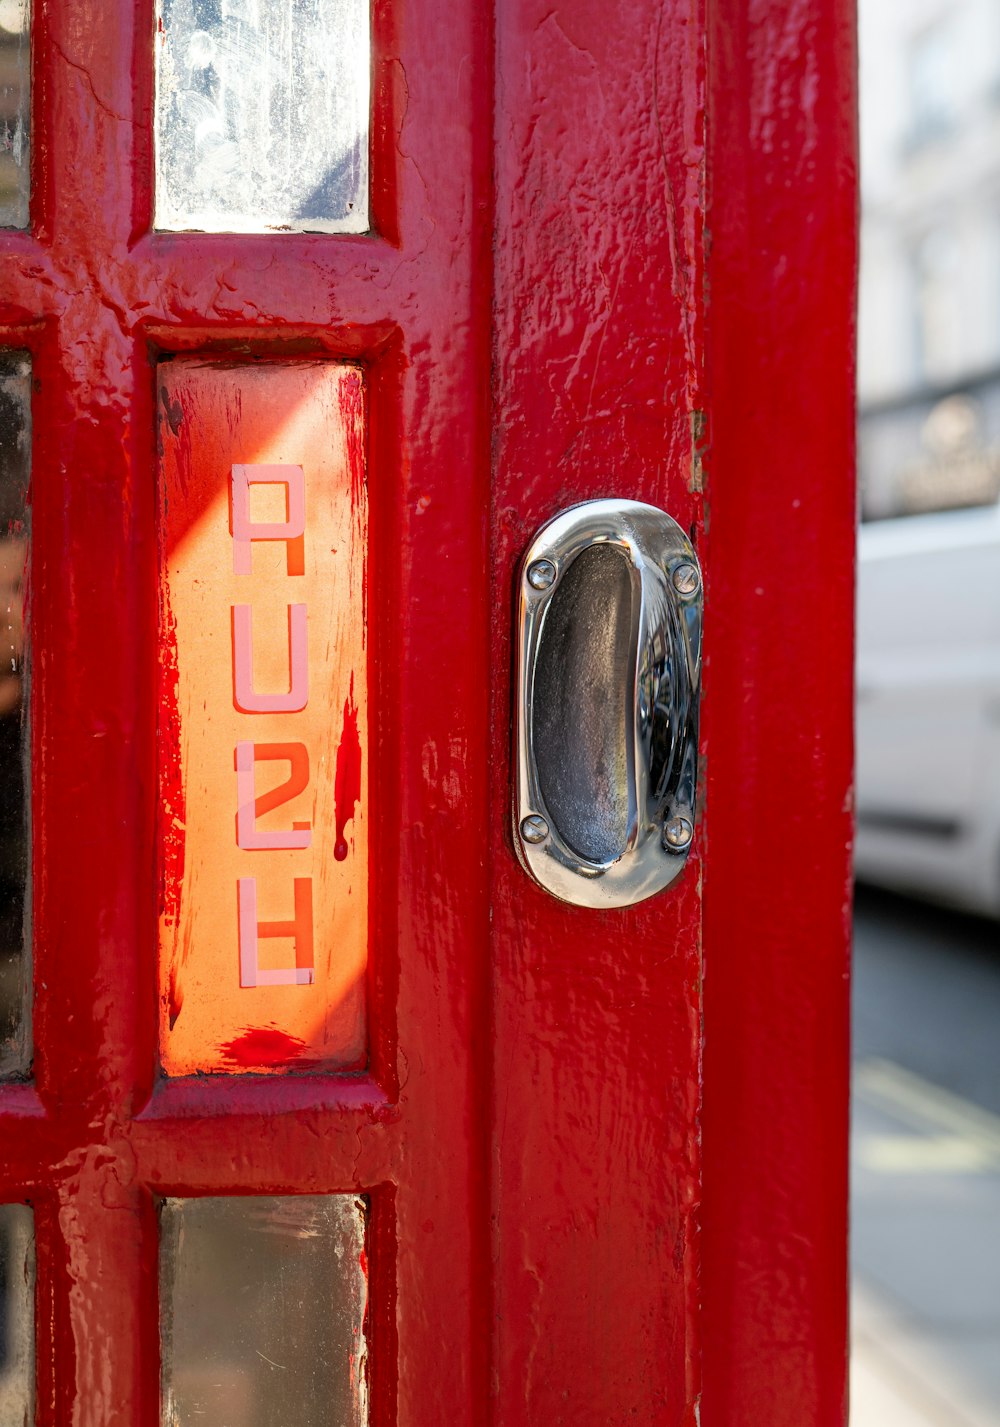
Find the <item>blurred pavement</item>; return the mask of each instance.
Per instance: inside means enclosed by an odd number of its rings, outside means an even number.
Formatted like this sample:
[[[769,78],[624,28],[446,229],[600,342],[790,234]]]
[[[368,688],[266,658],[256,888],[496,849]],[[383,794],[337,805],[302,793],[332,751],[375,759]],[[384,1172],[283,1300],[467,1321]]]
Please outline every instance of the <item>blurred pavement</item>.
[[[854,1288],[851,1427],[1000,1427],[1000,1087],[1000,926],[861,890],[855,924],[855,1040],[852,1227]]]

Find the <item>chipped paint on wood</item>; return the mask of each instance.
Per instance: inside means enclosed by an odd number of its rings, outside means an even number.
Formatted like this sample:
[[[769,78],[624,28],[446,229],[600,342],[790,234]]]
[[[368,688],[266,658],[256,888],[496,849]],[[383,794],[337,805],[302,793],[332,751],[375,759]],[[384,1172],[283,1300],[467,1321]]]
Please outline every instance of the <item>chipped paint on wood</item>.
[[[696,408],[689,413],[691,444],[691,462],[688,486],[690,492],[701,494],[705,492],[705,474],[704,459],[707,443],[707,418],[704,409]]]

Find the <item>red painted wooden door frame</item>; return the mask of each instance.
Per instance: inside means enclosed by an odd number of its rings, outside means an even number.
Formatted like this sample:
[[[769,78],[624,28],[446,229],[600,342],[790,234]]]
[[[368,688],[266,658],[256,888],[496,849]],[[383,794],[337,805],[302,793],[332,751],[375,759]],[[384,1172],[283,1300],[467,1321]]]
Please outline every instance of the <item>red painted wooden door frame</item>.
[[[714,632],[706,669],[707,817],[710,849],[705,881],[701,1359],[704,1385],[703,1427],[842,1423],[847,1417],[847,1149],[849,1078],[850,848],[853,826],[853,641],[855,530],[854,447],[857,176],[855,5],[849,0],[819,7],[758,0],[709,7],[709,381],[711,389],[710,561]],[[760,833],[760,814],[773,821],[774,839]]]
[[[505,768],[494,775],[495,1185],[500,1423],[695,1422],[705,1427],[835,1427],[846,1415],[846,1182],[849,876],[854,518],[855,44],[851,3],[815,7],[776,0],[607,7],[521,2],[498,7],[497,314],[496,667],[507,668],[505,604],[514,559],[531,530],[556,506],[602,493],[650,499],[695,528],[707,574],[703,717],[704,791],[699,859],[680,888],[629,912],[597,919],[526,889],[505,848]],[[495,741],[502,747],[509,705],[503,678],[494,697]],[[700,1144],[690,1135],[702,1099]],[[703,1060],[690,1057],[703,1027]]]
[[[35,1203],[38,1247],[38,1423],[123,1424],[158,1420],[156,1197],[163,1194],[361,1190],[372,1196],[372,1424],[694,1423],[717,1427],[833,1427],[844,1418],[847,864],[850,772],[853,312],[855,245],[854,33],[849,0],[817,8],[787,0],[679,0],[629,5],[375,0],[373,237],[151,235],[151,3],[38,0],[34,24],[33,233],[0,236],[0,338],[32,351],[35,375],[32,563],[35,1054],[33,1083],[0,1089],[2,1191]],[[368,1073],[277,1081],[157,1081],[154,876],[156,669],[155,361],[187,352],[337,355],[365,366],[369,408],[373,910]],[[537,524],[569,502],[610,493],[656,501],[694,530],[706,572],[704,786],[697,854],[678,889],[629,912],[593,914],[557,904],[526,880],[509,844],[509,669],[512,565]]]

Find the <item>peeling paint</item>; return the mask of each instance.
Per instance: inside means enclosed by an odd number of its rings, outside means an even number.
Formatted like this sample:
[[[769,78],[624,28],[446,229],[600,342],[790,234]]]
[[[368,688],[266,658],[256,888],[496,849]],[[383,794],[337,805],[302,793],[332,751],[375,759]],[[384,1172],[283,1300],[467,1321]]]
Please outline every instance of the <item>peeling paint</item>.
[[[691,444],[691,464],[688,488],[692,494],[701,494],[705,491],[703,458],[707,445],[707,420],[705,410],[695,409],[689,413]]]

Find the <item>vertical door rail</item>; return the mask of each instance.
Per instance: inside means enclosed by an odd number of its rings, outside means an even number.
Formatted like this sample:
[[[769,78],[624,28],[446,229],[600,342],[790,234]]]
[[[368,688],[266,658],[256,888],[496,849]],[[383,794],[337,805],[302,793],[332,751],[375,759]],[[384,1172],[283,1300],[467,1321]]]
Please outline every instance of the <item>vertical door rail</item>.
[[[852,833],[853,630],[855,542],[854,361],[857,224],[856,36],[854,0],[838,0],[819,11],[767,0],[709,7],[711,239],[708,351],[712,404],[708,476],[715,632],[703,707],[708,753],[706,802],[712,849],[705,880],[703,1185],[703,1427],[759,1424],[842,1426],[847,1416],[847,1149],[849,1070],[850,849]],[[760,839],[758,819],[780,789],[780,857]]]

